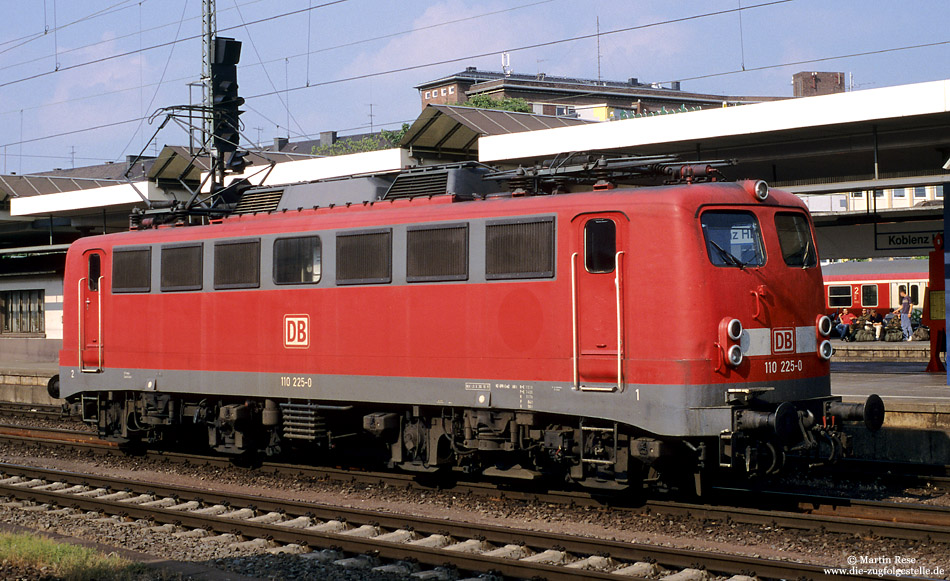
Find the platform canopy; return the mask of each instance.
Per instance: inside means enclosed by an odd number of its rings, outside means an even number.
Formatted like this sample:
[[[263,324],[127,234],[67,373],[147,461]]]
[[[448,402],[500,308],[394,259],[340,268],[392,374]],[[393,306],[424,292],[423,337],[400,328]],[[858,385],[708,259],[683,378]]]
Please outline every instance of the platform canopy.
[[[409,129],[398,146],[409,149],[414,157],[435,157],[443,159],[472,159],[478,154],[479,137],[499,135],[592,124],[592,122],[569,117],[562,117],[476,108],[472,107],[429,104]]]
[[[796,193],[822,193],[929,184],[945,181],[950,174],[942,168],[950,156],[950,80],[932,82],[686,112],[610,122],[502,135],[488,135],[478,139],[479,162],[498,164],[532,164],[566,152],[587,151],[645,155],[676,154],[687,160],[706,159],[737,159],[734,178],[758,177]]]

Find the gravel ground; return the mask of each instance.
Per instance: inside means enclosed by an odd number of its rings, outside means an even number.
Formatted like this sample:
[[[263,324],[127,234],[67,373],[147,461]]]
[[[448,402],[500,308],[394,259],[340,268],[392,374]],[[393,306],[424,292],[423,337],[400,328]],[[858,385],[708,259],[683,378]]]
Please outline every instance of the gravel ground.
[[[388,512],[417,514],[431,517],[485,523],[536,530],[549,530],[608,539],[804,562],[831,567],[849,567],[849,560],[885,563],[905,558],[904,566],[950,569],[950,547],[942,544],[874,539],[860,536],[806,532],[658,515],[644,515],[598,508],[555,505],[477,497],[470,498],[439,491],[409,491],[382,486],[349,485],[254,472],[239,468],[169,465],[140,458],[120,457],[89,458],[70,451],[34,451],[27,448],[0,445],[0,461],[146,480],[255,495],[268,496]],[[348,571],[295,556],[270,556],[257,549],[236,549],[225,544],[158,535],[133,525],[118,525],[113,521],[91,522],[87,519],[0,507],[0,521],[12,522],[38,530],[48,530],[135,550],[170,559],[198,562],[264,579],[299,578],[306,575],[337,579],[389,579],[397,577]],[[884,486],[825,478],[816,480],[790,479],[793,484],[814,486],[826,493],[862,493],[864,497],[931,504],[947,504],[947,496],[932,490],[891,490]],[[931,577],[950,578],[947,573]]]

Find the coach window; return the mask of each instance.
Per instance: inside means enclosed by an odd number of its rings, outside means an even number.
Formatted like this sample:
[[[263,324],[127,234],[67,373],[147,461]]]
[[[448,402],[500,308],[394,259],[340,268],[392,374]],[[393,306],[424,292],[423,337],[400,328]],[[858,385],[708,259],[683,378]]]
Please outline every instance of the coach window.
[[[736,267],[742,269],[749,266],[761,266],[765,264],[765,256],[760,226],[755,216],[749,212],[723,211],[706,211],[700,218],[702,228],[706,242],[708,257],[714,265],[722,267]]]
[[[463,224],[417,227],[410,227],[407,232],[407,282],[426,282],[464,280],[468,280],[468,224]]]
[[[878,307],[878,288],[876,284],[866,284],[861,286],[862,306],[865,307]]]
[[[130,249],[117,249],[113,251],[112,270],[112,293],[128,293],[141,292],[146,293],[151,290],[150,280],[151,272],[151,253],[150,248]]]
[[[852,306],[852,300],[851,285],[828,285],[828,306],[831,308],[848,308]]]
[[[202,290],[202,244],[194,244],[169,245],[161,247],[161,291],[179,291]]]
[[[554,277],[554,234],[555,230],[553,217],[488,222],[486,226],[486,279],[549,278]]]
[[[273,279],[276,284],[314,284],[319,282],[321,277],[322,246],[319,236],[302,236],[304,237],[281,238],[274,241],[273,256]]]
[[[818,265],[817,254],[813,240],[811,229],[805,216],[797,213],[777,213],[775,217],[775,225],[784,261],[790,267],[808,268]]]
[[[336,281],[339,285],[362,284],[378,284],[392,282],[392,229],[379,229],[340,234],[336,235]]]
[[[101,277],[101,258],[99,254],[93,253],[88,256],[88,287],[90,291],[99,291],[99,280]]]
[[[585,265],[588,272],[593,273],[609,273],[614,271],[616,249],[616,224],[610,219],[596,218],[588,221],[585,226]]]
[[[260,287],[260,239],[252,240],[232,240],[216,242],[214,248],[214,289],[255,288]]]

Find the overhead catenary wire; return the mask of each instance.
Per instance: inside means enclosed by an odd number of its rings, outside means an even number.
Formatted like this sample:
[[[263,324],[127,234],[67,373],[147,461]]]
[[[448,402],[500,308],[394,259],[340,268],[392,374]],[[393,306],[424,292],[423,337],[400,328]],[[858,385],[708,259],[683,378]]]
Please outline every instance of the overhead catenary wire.
[[[55,33],[70,27],[93,19],[105,15],[132,7],[133,6],[122,6],[131,3],[139,4],[148,0],[122,0],[122,1],[60,26],[54,25],[52,29],[44,25],[44,31],[23,36],[19,38],[6,41],[0,43],[0,48],[7,44],[18,43],[6,48],[0,49],[0,54],[2,54],[45,36],[49,33]],[[46,10],[44,5],[44,19]]]
[[[505,51],[512,52],[577,41],[592,38],[592,34],[549,41],[508,49],[498,49],[493,51],[447,59],[337,79],[285,89],[280,91],[295,91],[316,87],[343,83],[361,79],[381,76],[495,55]],[[747,72],[752,72],[827,61],[883,54],[892,52],[941,46],[950,44],[949,40],[875,50],[773,64],[737,70],[690,77],[681,77],[671,80],[688,81]],[[617,34],[667,24],[737,12],[738,8],[696,15],[602,32],[601,35]],[[8,143],[0,146],[3,147],[38,141],[140,121],[141,117],[118,122],[106,124]],[[760,4],[744,6],[740,10],[748,10],[790,2],[794,0],[779,0]],[[261,98],[273,95],[276,91],[244,97],[249,100]]]
[[[242,65],[242,69],[250,67],[261,66],[283,61],[287,58],[293,59],[346,48],[432,29],[532,7],[556,1],[554,0],[538,0],[538,1],[470,16],[412,28],[405,30],[348,42],[314,50],[278,58],[254,64]],[[140,33],[132,33],[62,51],[60,55],[80,50],[138,35]],[[44,55],[31,60],[0,67],[0,71],[34,62],[45,60],[49,57]],[[75,99],[80,100],[98,96],[104,96],[127,90],[132,90],[139,87],[134,87],[117,91],[107,91]],[[50,105],[55,105],[72,102],[73,99],[65,99],[54,102],[23,108],[28,110]],[[149,32],[177,24],[172,22],[142,30],[142,32]],[[190,76],[171,79],[167,82],[179,82],[191,79]],[[252,0],[241,5],[246,6],[257,3],[264,0]],[[19,107],[10,111],[0,111],[0,115],[20,111]],[[193,40],[198,37],[190,37],[179,40],[184,41]],[[261,21],[255,21],[247,24],[248,27]],[[143,52],[149,49],[140,47],[139,51]],[[191,17],[188,21],[195,20],[200,17]],[[310,6],[311,11],[320,6]],[[226,12],[234,8],[224,8]],[[230,30],[235,27],[231,27],[223,30]],[[133,50],[129,55],[134,54]]]
[[[48,76],[60,72],[79,68],[141,53],[166,47],[173,44],[202,38],[200,34],[161,43],[146,47],[105,56],[95,59],[61,67],[55,70],[43,72],[0,83],[0,88]],[[306,11],[348,2],[350,0],[333,0],[319,5],[290,12],[270,16],[241,25],[219,29],[219,32],[236,29],[246,26],[254,25],[276,19],[294,15]]]

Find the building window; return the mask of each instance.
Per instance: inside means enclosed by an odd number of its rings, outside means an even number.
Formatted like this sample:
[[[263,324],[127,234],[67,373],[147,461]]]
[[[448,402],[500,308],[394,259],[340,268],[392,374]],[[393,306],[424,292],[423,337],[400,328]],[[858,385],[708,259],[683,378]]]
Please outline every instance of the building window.
[[[915,199],[920,198],[926,198],[926,187],[924,186],[919,186],[914,188],[914,197]]]
[[[883,190],[877,189],[878,190],[874,190],[874,197],[877,198],[882,198],[884,197],[884,193]]]
[[[554,277],[554,218],[535,219],[489,222],[486,226],[486,279],[545,278]]]
[[[448,94],[450,95],[454,95],[455,93],[455,88],[456,87],[452,86],[448,88]]]
[[[430,98],[430,91],[426,91],[424,95],[425,100]]]
[[[468,279],[468,225],[441,225],[433,227],[412,227],[407,232],[407,282],[425,282],[463,280]]]
[[[904,198],[905,196],[905,189],[903,188],[897,188],[892,190],[892,197],[895,198]]]
[[[260,240],[249,240],[225,241],[215,243],[214,250],[214,289],[255,288],[260,287]]]
[[[321,260],[322,248],[320,238],[316,236],[308,236],[304,237],[284,238],[275,240],[273,253],[274,257],[273,275],[275,284],[314,284],[320,282],[321,272]]]
[[[127,249],[116,248],[113,253],[112,276],[112,292],[117,293],[148,292],[152,289],[150,285],[151,265],[151,248]]]
[[[178,245],[163,246],[161,250],[161,291],[177,291],[202,290],[202,244],[184,244]]]
[[[854,198],[863,198],[864,194],[863,195],[863,191],[859,191],[855,192],[852,192],[851,197]]]
[[[44,310],[45,290],[17,290],[0,292],[0,315],[2,315],[2,325],[0,331],[4,334],[17,334],[40,335],[45,334],[45,319]]]
[[[441,91],[441,96],[446,96],[447,92],[447,90],[446,88],[442,88]]]
[[[338,285],[359,284],[390,283],[392,279],[392,229],[365,231],[336,235],[336,281]]]
[[[938,198],[944,198],[944,193],[943,186],[942,184],[935,187],[935,197]]]

